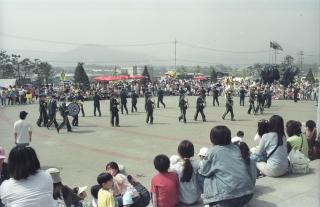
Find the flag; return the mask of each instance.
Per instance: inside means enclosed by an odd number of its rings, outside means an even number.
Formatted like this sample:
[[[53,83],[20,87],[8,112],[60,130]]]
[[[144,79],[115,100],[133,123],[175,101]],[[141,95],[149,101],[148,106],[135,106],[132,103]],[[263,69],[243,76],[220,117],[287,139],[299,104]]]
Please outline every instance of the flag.
[[[283,48],[276,42],[274,42],[270,41],[270,48],[272,48],[276,50],[283,50]]]
[[[65,81],[65,72],[63,70],[60,75],[60,81]]]

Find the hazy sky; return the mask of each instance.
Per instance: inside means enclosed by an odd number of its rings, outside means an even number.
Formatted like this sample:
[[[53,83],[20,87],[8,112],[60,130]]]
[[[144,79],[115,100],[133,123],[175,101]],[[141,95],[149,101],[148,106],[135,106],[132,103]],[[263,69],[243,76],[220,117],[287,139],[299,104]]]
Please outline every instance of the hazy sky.
[[[11,48],[31,50],[56,51],[66,51],[76,46],[53,44],[17,39],[2,35],[7,34],[49,40],[71,42],[99,44],[130,44],[173,41],[175,37],[179,41],[217,49],[236,51],[269,51],[269,40],[276,40],[285,50],[283,54],[289,53],[295,57],[298,50],[304,50],[305,54],[314,55],[319,54],[320,18],[320,11],[319,0],[183,0],[0,0],[0,43],[2,48]],[[210,51],[187,47],[178,43],[177,52],[178,58],[199,61],[204,61],[216,63],[242,64],[260,61],[267,62],[270,57],[269,53],[242,54]],[[144,52],[160,59],[170,59],[174,57],[174,48],[172,44],[158,46],[133,48],[117,48],[123,50]],[[316,56],[304,56],[307,60]]]

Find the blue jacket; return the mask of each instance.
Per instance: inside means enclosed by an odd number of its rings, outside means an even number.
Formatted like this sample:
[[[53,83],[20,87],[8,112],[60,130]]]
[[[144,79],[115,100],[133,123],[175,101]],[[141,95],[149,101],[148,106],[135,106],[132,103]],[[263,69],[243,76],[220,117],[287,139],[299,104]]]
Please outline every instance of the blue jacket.
[[[234,144],[230,144],[225,146],[215,146],[208,151],[208,155],[203,162],[203,166],[199,169],[199,173],[205,177],[203,190],[204,190],[202,197],[205,204],[216,202],[229,199],[237,198],[246,195],[252,194],[254,189],[254,184],[251,177],[247,167],[242,158],[239,148]]]

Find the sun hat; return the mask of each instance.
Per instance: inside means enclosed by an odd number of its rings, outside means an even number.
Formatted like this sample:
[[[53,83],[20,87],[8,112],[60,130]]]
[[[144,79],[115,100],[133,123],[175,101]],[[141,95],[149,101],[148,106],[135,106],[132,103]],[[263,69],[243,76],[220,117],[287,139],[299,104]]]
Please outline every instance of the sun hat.
[[[207,156],[207,154],[208,148],[204,147],[202,147],[199,152],[198,155],[199,156]]]
[[[88,186],[84,186],[82,187],[78,187],[79,189],[77,193],[77,194],[79,197],[81,193],[87,191],[85,190],[89,187]]]
[[[6,158],[5,153],[5,152],[4,148],[0,146],[0,159],[5,159]]]
[[[60,183],[61,181],[60,173],[59,169],[55,168],[50,168],[45,171],[48,172],[51,176],[54,184],[56,183]]]

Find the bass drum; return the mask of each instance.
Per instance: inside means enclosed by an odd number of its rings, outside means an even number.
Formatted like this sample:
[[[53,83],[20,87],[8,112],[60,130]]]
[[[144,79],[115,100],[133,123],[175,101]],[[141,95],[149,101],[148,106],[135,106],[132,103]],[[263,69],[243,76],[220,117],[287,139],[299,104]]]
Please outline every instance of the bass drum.
[[[68,104],[67,105],[68,111],[69,111],[68,115],[73,116],[75,116],[79,114],[80,110],[80,108],[78,104],[73,102]]]

